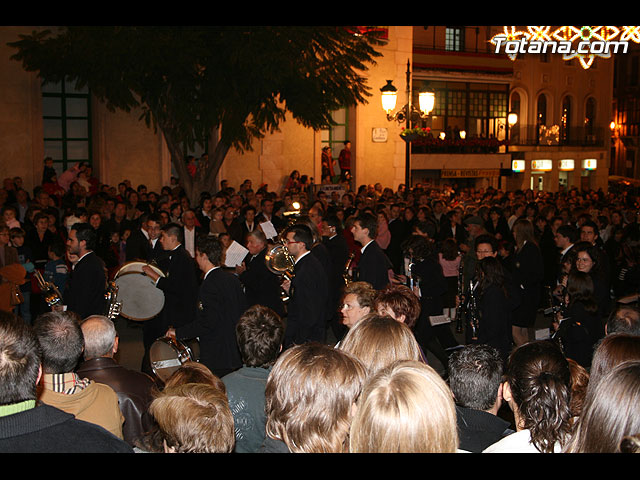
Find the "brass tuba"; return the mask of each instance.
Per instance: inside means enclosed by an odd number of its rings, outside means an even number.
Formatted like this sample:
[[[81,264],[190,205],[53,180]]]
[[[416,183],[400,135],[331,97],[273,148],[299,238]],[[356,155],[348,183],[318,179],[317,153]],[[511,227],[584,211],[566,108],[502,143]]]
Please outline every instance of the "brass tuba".
[[[273,273],[277,275],[283,276],[290,280],[294,277],[295,259],[284,243],[277,243],[266,252],[265,257],[265,262],[268,269]],[[281,295],[282,302],[287,302],[289,300],[289,296],[283,288]]]

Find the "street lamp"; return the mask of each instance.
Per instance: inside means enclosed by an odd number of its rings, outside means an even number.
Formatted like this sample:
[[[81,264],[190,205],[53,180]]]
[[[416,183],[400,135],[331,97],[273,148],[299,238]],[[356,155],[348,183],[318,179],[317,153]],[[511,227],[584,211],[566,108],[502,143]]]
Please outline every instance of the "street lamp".
[[[393,85],[392,80],[387,80],[387,83],[380,89],[382,106],[387,115],[387,120],[401,123],[406,122],[406,128],[411,128],[411,122],[413,118],[419,119],[427,117],[433,109],[435,104],[435,96],[434,92],[428,91],[420,91],[418,96],[419,98],[419,109],[412,104],[411,87],[411,77],[410,60],[407,61],[406,82],[406,91],[407,103],[395,113],[393,113],[397,102],[397,88]],[[410,141],[407,138],[405,148],[406,167],[405,178],[405,184],[407,188],[411,188],[411,162]]]

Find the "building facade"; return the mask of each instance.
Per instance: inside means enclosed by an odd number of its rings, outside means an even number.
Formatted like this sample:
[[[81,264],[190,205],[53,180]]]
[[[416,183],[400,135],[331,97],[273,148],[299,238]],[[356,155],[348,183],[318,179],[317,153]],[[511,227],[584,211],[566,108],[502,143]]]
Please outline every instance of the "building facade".
[[[564,61],[560,55],[521,54],[514,60],[496,52],[490,39],[503,30],[503,26],[380,26],[386,41],[374,66],[365,72],[371,95],[367,103],[335,112],[336,127],[315,132],[288,119],[279,130],[254,143],[252,151],[241,153],[230,151],[217,177],[236,187],[248,178],[255,187],[267,183],[271,191],[279,191],[293,169],[320,182],[322,146],[330,146],[335,159],[345,140],[351,141],[354,186],[379,182],[394,189],[406,182],[406,164],[410,165],[412,182],[438,186],[447,183],[484,188],[488,186],[505,189],[528,188],[555,191],[564,187],[606,188],[611,152],[611,112],[613,85],[613,60],[599,59],[587,70],[576,61]],[[29,190],[41,183],[44,156],[52,156],[59,172],[84,159],[91,162],[99,179],[110,186],[128,178],[134,186],[142,184],[155,191],[168,184],[173,171],[164,139],[139,120],[140,112],[110,112],[87,91],[75,91],[72,85],[41,85],[36,74],[23,71],[21,64],[9,58],[15,52],[6,44],[37,27],[0,27],[0,104],[2,160],[0,164],[1,178],[20,176]],[[403,105],[408,65],[411,71],[412,98],[424,87],[435,92],[435,105],[430,115],[414,124],[431,135],[412,142],[407,163],[407,144],[400,134],[407,125],[389,120],[380,103],[380,89],[389,79],[399,88],[398,109]],[[517,123],[509,125],[508,113],[517,113]],[[203,151],[189,152],[198,158]]]

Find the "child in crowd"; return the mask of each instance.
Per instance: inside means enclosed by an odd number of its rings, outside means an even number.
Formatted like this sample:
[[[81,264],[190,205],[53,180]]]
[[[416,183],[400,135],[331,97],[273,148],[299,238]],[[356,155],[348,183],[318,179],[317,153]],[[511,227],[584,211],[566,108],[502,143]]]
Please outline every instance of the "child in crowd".
[[[61,242],[56,242],[48,247],[48,253],[49,261],[45,264],[43,277],[47,281],[55,285],[60,293],[63,294],[65,289],[69,273],[65,258],[65,254],[66,250],[65,245]]]
[[[5,206],[2,211],[2,215],[4,222],[10,229],[17,228],[21,227],[20,223],[17,218],[17,211],[15,207],[11,206]]]
[[[25,231],[19,227],[15,227],[10,229],[9,233],[10,237],[10,244],[17,249],[19,262],[24,267],[27,272],[27,280],[24,284],[20,285],[20,290],[24,300],[17,308],[16,312],[28,325],[32,322],[30,305],[31,299],[31,284],[35,267],[32,261],[32,252],[30,247],[25,244]]]

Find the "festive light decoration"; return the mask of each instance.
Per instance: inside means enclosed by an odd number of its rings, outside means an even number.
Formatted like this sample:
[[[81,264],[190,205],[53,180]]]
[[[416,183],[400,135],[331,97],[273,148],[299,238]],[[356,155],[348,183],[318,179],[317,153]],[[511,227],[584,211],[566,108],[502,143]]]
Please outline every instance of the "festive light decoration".
[[[522,38],[529,40],[530,34],[526,32],[522,31],[518,31],[515,26],[508,27],[504,25],[504,29],[502,33],[495,35],[491,38],[490,42],[497,46],[499,38],[505,41],[518,41]],[[515,61],[518,53],[507,53],[507,55],[511,60]]]
[[[524,44],[528,42],[558,42],[571,45],[570,51],[559,51],[562,55],[563,60],[570,60],[576,57],[584,69],[590,68],[596,57],[605,58],[611,58],[612,51],[607,42],[629,42],[640,43],[640,26],[561,26],[557,27],[545,26],[527,26],[526,30],[519,30],[520,27],[512,26],[504,26],[503,31],[495,35],[490,39],[491,43],[497,46],[509,42],[520,42]],[[504,53],[513,61],[517,60],[518,53],[523,53],[522,50],[515,51],[511,50]]]

